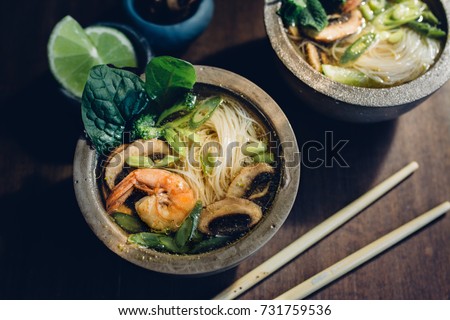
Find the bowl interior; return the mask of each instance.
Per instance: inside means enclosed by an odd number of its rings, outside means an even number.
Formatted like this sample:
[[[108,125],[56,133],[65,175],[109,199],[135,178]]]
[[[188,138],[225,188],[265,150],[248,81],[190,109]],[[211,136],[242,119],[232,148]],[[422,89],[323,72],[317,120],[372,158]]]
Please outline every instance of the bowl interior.
[[[304,83],[312,89],[320,93],[339,101],[353,105],[365,107],[384,107],[401,106],[416,102],[430,95],[444,84],[450,77],[450,47],[447,38],[443,49],[438,59],[426,73],[414,80],[404,84],[388,88],[365,88],[350,86],[333,81],[323,75],[310,67],[308,63],[299,57],[296,49],[288,38],[281,20],[277,14],[281,2],[270,0],[266,0],[264,12],[266,30],[273,49],[281,62],[297,79]],[[438,1],[432,0],[427,2],[443,23],[442,26],[448,33],[448,21],[450,21],[450,3],[445,1]]]
[[[96,235],[115,253],[133,263],[151,270],[165,273],[183,275],[203,275],[213,273],[233,267],[260,248],[275,234],[287,217],[292,207],[297,194],[300,175],[299,151],[295,136],[287,119],[276,103],[261,89],[249,81],[233,73],[217,68],[201,66],[196,66],[197,78],[197,85],[201,87],[210,86],[245,100],[250,105],[255,107],[254,112],[258,114],[276,134],[281,145],[279,152],[280,157],[283,161],[280,185],[271,206],[257,226],[243,237],[230,245],[213,251],[194,255],[177,255],[164,253],[127,244],[127,234],[109,218],[105,210],[99,187],[96,171],[100,164],[96,152],[89,145],[85,139],[80,139],[77,145],[74,162],[74,185],[77,198],[80,208],[87,222]]]

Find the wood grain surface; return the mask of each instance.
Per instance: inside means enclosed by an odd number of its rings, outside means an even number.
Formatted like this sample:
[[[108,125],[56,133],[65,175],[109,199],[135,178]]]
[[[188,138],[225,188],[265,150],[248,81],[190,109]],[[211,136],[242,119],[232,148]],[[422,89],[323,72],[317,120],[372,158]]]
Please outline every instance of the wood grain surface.
[[[336,122],[307,110],[290,92],[282,82],[275,67],[275,59],[264,30],[262,0],[217,0],[214,18],[207,31],[179,56],[194,63],[217,66],[239,73],[259,85],[275,99],[288,116],[301,146],[312,139],[324,143],[326,131],[332,132],[334,141],[348,140],[341,153],[349,167],[343,168],[336,165],[302,169],[300,190],[293,209],[287,221],[271,241],[254,255],[233,269],[213,276],[196,278],[181,278],[151,272],[128,263],[111,252],[99,241],[86,224],[77,206],[72,185],[72,163],[75,144],[82,130],[79,107],[71,105],[61,95],[48,69],[46,54],[46,45],[52,26],[65,15],[70,14],[85,25],[101,21],[126,21],[120,1],[82,0],[62,1],[54,0],[40,1],[3,1],[0,13],[1,50],[0,95],[1,102],[0,153],[0,202],[2,210],[0,226],[0,298],[7,299],[209,299],[250,270],[376,184],[412,160],[416,160],[421,166],[416,173],[387,195],[255,288],[242,295],[240,299],[271,299],[374,240],[450,197],[450,82],[420,106],[396,121],[367,125],[358,125]],[[376,258],[312,295],[311,299],[450,299],[450,214],[442,218]]]

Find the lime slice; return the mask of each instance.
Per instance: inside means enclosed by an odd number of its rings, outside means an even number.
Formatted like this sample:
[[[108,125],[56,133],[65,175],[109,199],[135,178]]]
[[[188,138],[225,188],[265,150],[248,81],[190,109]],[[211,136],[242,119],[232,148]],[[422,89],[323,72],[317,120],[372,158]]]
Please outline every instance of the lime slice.
[[[48,55],[50,68],[54,76],[61,84],[65,88],[76,96],[81,97],[91,67],[103,63],[99,55],[97,50],[90,39],[80,25],[71,16],[65,16],[54,28],[50,36],[48,44]]]
[[[128,38],[121,32],[114,28],[99,26],[93,26],[85,29],[86,34],[88,35],[94,45],[97,49],[99,55],[104,63],[112,64],[119,68],[126,67],[137,67],[137,62],[136,55],[132,44]]]

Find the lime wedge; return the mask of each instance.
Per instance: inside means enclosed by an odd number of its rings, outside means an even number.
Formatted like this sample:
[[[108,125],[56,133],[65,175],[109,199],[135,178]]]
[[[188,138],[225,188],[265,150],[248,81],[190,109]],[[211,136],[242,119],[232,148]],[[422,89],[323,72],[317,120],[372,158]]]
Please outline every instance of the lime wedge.
[[[85,29],[86,34],[88,35],[94,45],[97,49],[99,55],[104,63],[112,64],[119,68],[126,67],[137,67],[137,62],[136,55],[132,44],[128,38],[121,32],[114,28],[99,26],[93,26]]]
[[[131,42],[123,33],[114,28],[98,26],[89,27],[84,29],[70,16],[66,16],[55,26],[50,36],[48,44],[48,56],[50,68],[57,81],[67,90],[77,97],[81,97],[86,82],[91,68],[96,65],[103,64],[112,64],[119,68],[126,67],[137,67],[137,62],[136,55]]]
[[[80,25],[71,16],[66,16],[55,26],[50,36],[48,44],[48,55],[50,68],[54,76],[61,84],[65,88],[76,96],[81,97],[91,67],[103,63],[99,55],[97,50],[90,39]]]

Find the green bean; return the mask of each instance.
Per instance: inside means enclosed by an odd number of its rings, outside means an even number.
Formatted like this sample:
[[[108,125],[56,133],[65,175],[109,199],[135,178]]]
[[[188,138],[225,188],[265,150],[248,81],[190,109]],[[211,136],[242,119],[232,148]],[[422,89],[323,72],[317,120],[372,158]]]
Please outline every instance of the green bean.
[[[130,233],[138,233],[146,230],[147,229],[145,225],[137,218],[133,216],[126,214],[118,212],[116,212],[110,215],[113,219],[121,228]]]

